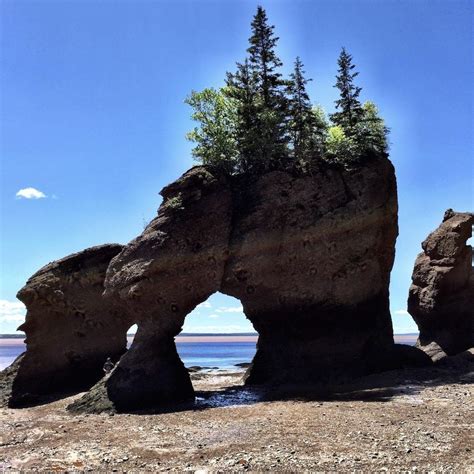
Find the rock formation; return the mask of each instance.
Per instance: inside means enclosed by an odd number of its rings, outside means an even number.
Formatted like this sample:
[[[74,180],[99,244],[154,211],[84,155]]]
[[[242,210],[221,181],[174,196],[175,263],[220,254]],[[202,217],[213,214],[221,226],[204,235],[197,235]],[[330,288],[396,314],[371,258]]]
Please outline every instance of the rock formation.
[[[258,350],[247,376],[247,383],[312,382],[363,374],[386,368],[387,356],[394,348],[388,297],[389,279],[394,257],[394,246],[397,233],[397,200],[394,170],[389,160],[381,159],[354,170],[327,169],[310,176],[294,176],[282,171],[274,171],[258,177],[218,177],[202,167],[195,167],[161,192],[164,199],[157,216],[139,237],[126,246],[110,263],[105,282],[105,297],[138,323],[138,331],[132,345],[111,375],[80,402],[84,406],[108,398],[119,411],[190,399],[194,395],[189,376],[177,354],[174,338],[181,330],[186,315],[217,290],[241,300],[246,315],[259,334]]]
[[[420,331],[417,346],[424,350],[436,361],[448,355],[457,354],[474,346],[474,272],[472,266],[472,247],[465,244],[472,235],[472,227],[474,223],[474,214],[453,212],[450,208],[445,214],[442,224],[428,236],[422,244],[423,252],[418,255],[414,267],[408,301],[408,310],[416,322]]]
[[[16,406],[31,402],[44,395],[73,390],[77,391],[87,389],[103,376],[102,367],[108,355],[117,361],[126,349],[126,331],[133,323],[109,302],[105,302],[102,296],[105,273],[111,259],[121,251],[122,245],[111,244],[91,248],[46,265],[31,277],[17,295],[27,308],[26,322],[18,328],[26,333],[27,350],[14,364],[15,370],[11,370],[9,375],[12,383],[9,405]]]

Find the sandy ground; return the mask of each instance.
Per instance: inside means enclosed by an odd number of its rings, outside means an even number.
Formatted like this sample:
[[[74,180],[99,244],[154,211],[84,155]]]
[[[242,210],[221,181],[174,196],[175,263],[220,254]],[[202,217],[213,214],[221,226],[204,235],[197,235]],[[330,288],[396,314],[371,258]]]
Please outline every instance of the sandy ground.
[[[339,394],[326,395],[316,392],[301,399],[296,393],[252,390],[239,386],[241,374],[216,375],[197,373],[192,375],[198,398],[197,405],[180,407],[181,412],[99,415],[71,415],[65,407],[79,396],[70,397],[46,405],[24,409],[0,409],[0,471],[40,470],[44,471],[99,470],[121,472],[151,470],[221,471],[264,470],[354,472],[406,471],[415,472],[474,472],[473,406],[472,402],[474,373],[464,369],[458,373],[448,370],[419,369],[401,373],[395,372],[365,378],[361,386],[347,388]]]

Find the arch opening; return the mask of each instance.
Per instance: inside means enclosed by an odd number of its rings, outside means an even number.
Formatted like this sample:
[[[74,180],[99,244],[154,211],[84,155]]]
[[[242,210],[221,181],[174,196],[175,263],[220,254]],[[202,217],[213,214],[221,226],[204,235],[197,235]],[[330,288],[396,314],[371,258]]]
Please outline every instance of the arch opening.
[[[246,317],[241,302],[236,298],[216,292],[187,315],[181,332],[175,339],[177,350],[180,358],[190,375],[191,381],[195,390],[212,390],[242,384],[245,374],[255,355],[258,335],[250,320]]]
[[[126,333],[127,341],[127,349],[129,349],[132,344],[136,334],[138,328],[137,324],[132,324],[134,325],[130,326]]]

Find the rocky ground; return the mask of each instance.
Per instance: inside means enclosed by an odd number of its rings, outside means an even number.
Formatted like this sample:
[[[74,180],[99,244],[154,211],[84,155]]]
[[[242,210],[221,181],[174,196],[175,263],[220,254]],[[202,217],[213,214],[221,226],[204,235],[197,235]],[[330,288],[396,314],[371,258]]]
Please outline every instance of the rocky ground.
[[[215,375],[195,371],[192,376],[199,399],[194,407],[182,406],[179,411],[159,413],[81,415],[72,414],[65,409],[78,395],[36,407],[16,410],[0,408],[0,471],[40,470],[44,471],[101,470],[119,472],[149,470],[209,471],[274,470],[299,471],[303,470],[343,472],[362,471],[474,472],[473,406],[472,402],[474,374],[472,364],[467,368],[420,369],[368,377],[356,385],[343,387],[336,393],[329,394],[316,390],[302,398],[294,391],[255,391],[239,386],[241,373]]]

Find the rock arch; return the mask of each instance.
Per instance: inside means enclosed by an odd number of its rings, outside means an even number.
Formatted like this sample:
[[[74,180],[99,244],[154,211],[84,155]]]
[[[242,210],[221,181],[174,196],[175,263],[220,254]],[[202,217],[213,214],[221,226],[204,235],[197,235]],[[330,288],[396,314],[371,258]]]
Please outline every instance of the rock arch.
[[[112,354],[117,358],[126,350],[126,330],[136,322],[138,330],[130,349],[123,355],[111,374],[100,381],[71,408],[90,411],[109,409],[129,410],[192,399],[194,394],[189,376],[177,352],[174,337],[180,332],[186,315],[216,291],[240,299],[246,315],[260,335],[257,350],[247,378],[247,384],[301,382],[305,384],[352,377],[393,367],[394,342],[389,307],[388,290],[397,233],[397,198],[394,168],[388,159],[373,159],[352,169],[325,167],[310,177],[275,171],[258,176],[222,177],[203,167],[195,167],[161,191],[163,202],[156,217],[141,235],[125,246],[109,245],[89,249],[48,265],[32,277],[18,295],[29,309],[26,324],[27,352],[8,373],[14,379],[11,404],[20,403],[31,394],[87,388],[100,377],[103,360]],[[43,346],[35,336],[49,329],[58,337],[52,342],[45,337]],[[98,323],[95,328],[84,329],[87,322]],[[72,348],[75,356],[71,358],[65,353]]]
[[[311,176],[296,176],[278,170],[258,177],[238,177],[231,180],[212,174],[203,167],[195,167],[162,191],[163,201],[157,216],[139,237],[127,245],[110,263],[105,281],[105,297],[138,323],[138,331],[132,345],[109,378],[97,387],[75,407],[93,407],[97,397],[110,400],[119,411],[192,399],[194,395],[189,376],[177,354],[174,338],[180,331],[186,315],[216,291],[238,298],[242,303],[245,313],[260,334],[257,352],[247,380],[248,384],[312,381],[351,377],[382,369],[393,346],[393,334],[389,310],[388,289],[398,227],[396,185],[393,167],[387,159],[379,159],[353,170],[328,169]]]

